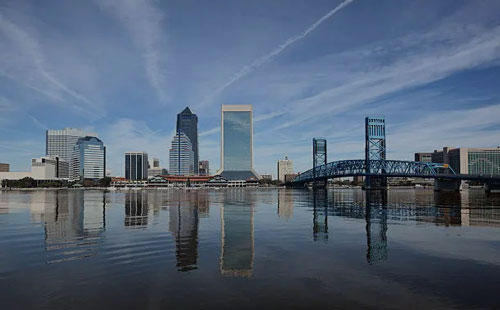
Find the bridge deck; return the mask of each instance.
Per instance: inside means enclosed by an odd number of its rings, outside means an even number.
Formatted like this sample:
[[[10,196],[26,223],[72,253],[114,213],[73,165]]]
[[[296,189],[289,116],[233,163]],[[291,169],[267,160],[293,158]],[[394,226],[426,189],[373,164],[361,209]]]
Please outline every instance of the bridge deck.
[[[461,180],[468,180],[482,182],[487,182],[500,183],[500,175],[482,175],[460,174],[455,173],[451,168],[446,165],[438,163],[429,163],[409,161],[389,160],[374,160],[370,161],[370,171],[366,171],[366,160],[343,160],[328,163],[309,170],[301,174],[294,179],[290,184],[299,184],[336,178],[360,176],[371,177],[403,177],[426,178],[440,179]]]

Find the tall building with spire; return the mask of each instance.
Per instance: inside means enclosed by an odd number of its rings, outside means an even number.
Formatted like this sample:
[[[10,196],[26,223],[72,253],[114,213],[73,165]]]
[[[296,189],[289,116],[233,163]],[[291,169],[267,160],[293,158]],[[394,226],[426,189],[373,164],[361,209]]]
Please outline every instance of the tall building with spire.
[[[182,112],[177,115],[176,134],[184,133],[189,139],[192,146],[192,150],[194,154],[193,160],[194,174],[199,175],[198,161],[199,163],[198,142],[198,119],[197,115],[193,113],[187,106]]]

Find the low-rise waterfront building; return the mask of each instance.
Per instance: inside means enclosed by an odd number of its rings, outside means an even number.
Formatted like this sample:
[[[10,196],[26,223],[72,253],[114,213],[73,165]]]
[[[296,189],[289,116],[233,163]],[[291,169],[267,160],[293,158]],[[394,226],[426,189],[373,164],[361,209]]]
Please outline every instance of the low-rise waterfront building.
[[[57,156],[47,156],[39,158],[32,158],[31,169],[33,179],[38,180],[68,179],[69,179],[69,162]]]
[[[200,176],[205,176],[210,175],[209,162],[210,161],[204,160],[200,161],[199,160],[199,165],[198,172]]]
[[[418,152],[420,153],[415,153],[414,160],[417,162],[432,162],[432,153],[426,153]]]
[[[261,178],[261,179],[266,180],[272,180],[272,174],[260,174]]]
[[[492,148],[458,148],[444,147],[442,151],[435,150],[432,154],[432,162],[447,164],[457,173],[466,174],[489,175],[500,175],[500,147]]]
[[[0,172],[9,172],[10,170],[10,165],[6,163],[0,163]]]
[[[24,178],[31,178],[38,181],[52,181],[56,180],[67,181],[69,177],[69,163],[63,159],[56,156],[46,156],[38,158],[33,158],[31,162],[31,171],[19,172],[0,172],[0,181],[7,180],[15,181],[20,180]]]
[[[286,182],[290,182],[298,176],[298,174],[294,173],[290,173],[292,174],[285,174],[284,179],[285,184]]]

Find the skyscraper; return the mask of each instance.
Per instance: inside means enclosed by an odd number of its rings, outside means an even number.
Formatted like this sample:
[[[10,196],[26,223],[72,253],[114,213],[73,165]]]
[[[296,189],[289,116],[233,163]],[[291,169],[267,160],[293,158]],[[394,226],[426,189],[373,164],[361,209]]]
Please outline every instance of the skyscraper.
[[[191,143],[194,155],[193,160],[194,174],[198,174],[199,171],[198,166],[199,155],[198,150],[198,119],[197,115],[192,113],[188,106],[182,112],[177,115],[177,119],[176,132],[179,133],[184,133],[189,139]]]
[[[285,182],[285,175],[289,174],[293,174],[293,161],[288,159],[288,158],[286,155],[284,160],[279,160],[277,164],[277,168],[278,180]]]
[[[175,175],[194,175],[194,153],[192,149],[192,145],[189,138],[185,133],[179,133],[174,136],[171,147],[169,153],[169,166],[170,174]]]
[[[95,137],[88,136],[83,138],[79,138],[76,143],[73,150],[73,156],[71,164],[70,180],[96,179],[100,179],[105,176],[106,166],[106,149],[101,140]]]
[[[71,128],[65,128],[61,130],[46,130],[46,156],[56,156],[68,162],[71,162],[73,150],[78,139],[86,136],[93,137],[98,137],[96,133],[85,132],[85,131],[81,129]]]
[[[148,154],[144,152],[125,152],[125,178],[128,180],[148,180]]]
[[[218,174],[229,180],[237,180],[258,179],[258,175],[253,168],[253,121],[252,123],[253,114],[252,105],[222,105],[221,114],[221,167]]]

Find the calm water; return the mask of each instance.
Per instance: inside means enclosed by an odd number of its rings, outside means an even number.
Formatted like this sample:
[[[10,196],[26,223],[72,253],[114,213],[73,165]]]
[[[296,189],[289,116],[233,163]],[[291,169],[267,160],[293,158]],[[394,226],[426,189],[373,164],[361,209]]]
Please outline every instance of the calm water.
[[[0,293],[2,309],[44,308],[51,309],[118,309],[271,308],[393,307],[398,308],[500,308],[500,195],[487,195],[481,191],[465,191],[459,194],[440,194],[425,190],[396,190],[368,195],[355,189],[321,191],[273,189],[228,189],[224,190],[151,190],[120,192],[88,191],[81,190],[0,192]]]

